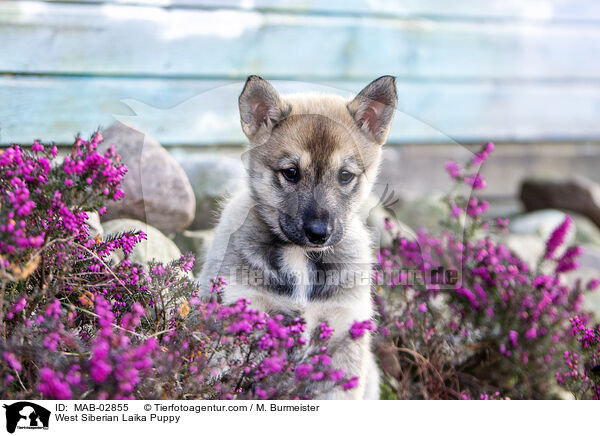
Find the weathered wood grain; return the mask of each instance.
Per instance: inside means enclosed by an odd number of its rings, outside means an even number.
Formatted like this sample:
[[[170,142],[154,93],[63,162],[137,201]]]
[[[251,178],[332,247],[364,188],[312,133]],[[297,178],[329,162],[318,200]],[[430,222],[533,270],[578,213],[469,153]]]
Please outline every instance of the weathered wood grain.
[[[72,3],[113,3],[168,7],[203,8],[231,8],[249,10],[274,10],[287,12],[340,15],[374,15],[404,17],[424,16],[445,19],[512,19],[542,21],[576,21],[587,22],[600,20],[600,5],[597,1],[583,0],[492,0],[488,1],[474,0],[393,0],[368,1],[360,0],[330,0],[326,1],[308,0],[254,0],[250,2],[245,0],[75,0]]]
[[[1,43],[0,72],[98,75],[171,76],[201,78],[239,78],[258,72],[269,77],[290,79],[351,80],[373,78],[386,73],[417,81],[430,80],[600,80],[600,26],[512,21],[439,21],[427,19],[393,19],[374,17],[326,16],[231,10],[177,9],[106,4],[74,4],[39,2],[0,2],[0,39]]]
[[[243,81],[226,81],[21,76],[0,76],[0,143],[28,142],[35,138],[68,143],[77,131],[88,134],[99,125],[110,125],[116,118],[133,122],[165,144],[213,145],[242,143],[244,139],[239,125],[237,99]],[[587,84],[483,83],[463,83],[447,82],[425,83],[398,81],[399,106],[390,137],[391,143],[433,142],[520,141],[584,140],[600,137],[600,125],[597,115],[600,104],[600,86]],[[366,83],[357,81],[320,83],[281,81],[272,81],[281,92],[312,91],[335,92],[348,95],[361,89]]]

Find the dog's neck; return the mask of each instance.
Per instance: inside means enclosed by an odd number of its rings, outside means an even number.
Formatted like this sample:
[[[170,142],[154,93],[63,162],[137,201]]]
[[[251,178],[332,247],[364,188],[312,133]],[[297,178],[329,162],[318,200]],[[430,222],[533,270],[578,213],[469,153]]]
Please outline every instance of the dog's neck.
[[[262,274],[269,282],[264,286],[272,292],[304,302],[328,299],[336,296],[352,287],[350,281],[366,278],[361,276],[370,270],[369,260],[357,258],[357,243],[365,243],[356,239],[356,235],[348,231],[340,242],[334,246],[317,249],[287,242],[266,224],[257,210],[253,208],[247,217],[253,225],[243,226],[238,235],[240,251],[251,269]],[[253,235],[243,229],[244,227],[254,229]],[[261,230],[257,232],[257,224]]]

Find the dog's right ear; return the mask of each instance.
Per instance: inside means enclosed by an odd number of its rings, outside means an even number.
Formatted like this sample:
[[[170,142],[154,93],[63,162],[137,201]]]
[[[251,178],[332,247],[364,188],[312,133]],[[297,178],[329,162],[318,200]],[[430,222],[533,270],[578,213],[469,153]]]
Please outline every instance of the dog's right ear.
[[[355,120],[361,131],[369,138],[374,140],[381,145],[384,143],[387,138],[397,103],[397,94],[395,80],[394,76],[382,76],[369,84],[346,106]]]
[[[257,137],[270,134],[273,128],[286,117],[289,112],[289,108],[284,105],[275,89],[266,81],[260,77],[252,75],[248,77],[243,90],[238,99],[242,128],[247,137],[251,140],[256,139]]]

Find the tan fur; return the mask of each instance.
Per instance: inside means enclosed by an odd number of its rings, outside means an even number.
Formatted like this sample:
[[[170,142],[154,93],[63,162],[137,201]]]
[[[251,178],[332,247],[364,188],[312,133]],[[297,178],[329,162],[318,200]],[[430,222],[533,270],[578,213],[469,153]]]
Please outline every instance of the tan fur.
[[[350,339],[349,330],[353,322],[371,319],[372,311],[369,276],[372,259],[369,234],[357,211],[367,198],[377,174],[382,144],[387,136],[396,97],[393,78],[385,77],[372,83],[354,99],[350,101],[337,96],[317,94],[279,96],[269,83],[251,76],[239,99],[242,127],[250,141],[247,159],[248,187],[233,197],[224,209],[200,278],[200,288],[206,295],[210,278],[223,275],[228,283],[224,293],[224,302],[232,303],[243,297],[249,299],[255,308],[270,313],[281,313],[304,317],[309,335],[324,320],[334,329],[332,365],[359,377],[359,387],[348,391],[338,389],[327,394],[326,398],[376,399],[378,395],[378,374],[368,334],[359,340]],[[326,224],[329,233],[327,242],[317,244],[307,240],[306,225],[313,215]],[[345,278],[337,285],[319,286],[311,281],[311,272],[322,270]],[[267,281],[249,283],[239,276],[240,268],[244,268]],[[296,167],[301,175],[298,181],[290,182],[281,171],[291,166]],[[348,183],[341,183],[341,170],[349,171],[356,176]]]

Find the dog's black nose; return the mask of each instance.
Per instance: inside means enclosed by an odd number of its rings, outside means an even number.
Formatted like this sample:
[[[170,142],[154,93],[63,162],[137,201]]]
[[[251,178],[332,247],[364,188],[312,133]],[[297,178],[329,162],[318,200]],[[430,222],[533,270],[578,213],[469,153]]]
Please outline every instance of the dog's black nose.
[[[328,226],[326,221],[315,220],[307,222],[304,226],[304,230],[307,237],[310,242],[314,244],[322,244],[327,241],[329,237],[328,230]]]

